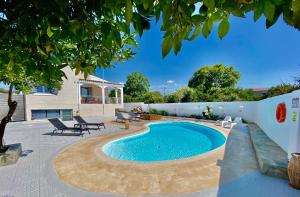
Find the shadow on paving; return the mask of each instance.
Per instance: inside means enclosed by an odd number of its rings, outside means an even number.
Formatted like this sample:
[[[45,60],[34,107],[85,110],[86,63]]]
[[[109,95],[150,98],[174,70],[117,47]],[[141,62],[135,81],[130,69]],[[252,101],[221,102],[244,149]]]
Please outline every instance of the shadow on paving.
[[[78,133],[56,133],[48,132],[41,135],[55,136],[82,136],[82,134]]]
[[[241,197],[239,196],[248,197],[254,197],[252,196],[265,197],[271,196],[274,197],[289,196],[293,197],[300,196],[300,192],[292,188],[288,185],[288,181],[263,175],[258,170],[258,166],[251,140],[248,127],[243,127],[241,128],[233,128],[229,134],[225,145],[225,149],[224,156],[223,160],[219,160],[217,164],[221,169],[219,181],[219,186],[218,191],[216,196],[221,197]]]
[[[22,152],[20,156],[22,157],[25,157],[34,152],[32,151],[34,150],[25,150],[23,151]]]

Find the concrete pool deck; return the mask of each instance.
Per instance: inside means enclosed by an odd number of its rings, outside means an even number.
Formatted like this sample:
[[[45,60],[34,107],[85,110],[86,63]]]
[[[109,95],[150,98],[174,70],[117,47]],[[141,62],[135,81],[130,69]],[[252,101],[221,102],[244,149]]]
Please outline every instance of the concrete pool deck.
[[[113,197],[118,196],[111,193],[103,192],[99,193],[91,192],[72,186],[61,181],[55,172],[53,165],[53,161],[59,153],[75,143],[82,143],[88,138],[90,139],[107,136],[113,133],[117,134],[125,132],[124,125],[118,124],[108,124],[106,129],[99,132],[95,131],[90,135],[86,134],[82,137],[74,136],[52,136],[48,134],[53,130],[49,123],[44,121],[37,121],[33,122],[29,122],[9,123],[5,136],[5,140],[7,144],[22,142],[23,152],[22,156],[16,164],[0,168],[0,196],[31,197],[39,196],[48,197],[59,197],[68,196],[72,197],[87,196]],[[215,196],[221,197],[250,196],[274,196],[272,197],[289,196],[296,197],[300,196],[300,191],[291,188],[286,180],[274,178],[262,175],[256,169],[256,161],[249,155],[253,154],[253,150],[246,147],[253,146],[249,142],[249,136],[247,128],[240,130],[234,130],[230,132],[228,138],[224,151],[224,157],[215,164],[216,168],[219,168],[218,180],[214,178],[216,185],[193,193],[176,195],[184,197]],[[195,183],[201,187],[202,181],[195,179]],[[125,182],[120,181],[121,187],[127,187]],[[106,182],[108,178],[104,177],[100,182]],[[175,181],[179,181],[177,177],[173,177]],[[240,166],[247,166],[249,167],[238,168]],[[230,152],[235,147],[236,151]],[[142,185],[137,184],[137,189]]]
[[[54,161],[54,165],[59,178],[64,182],[73,186],[81,188],[88,191],[97,192],[112,193],[122,195],[132,195],[136,196],[145,195],[167,195],[184,194],[203,190],[217,186],[219,184],[221,169],[218,162],[221,162],[224,156],[225,146],[222,146],[212,151],[193,157],[180,160],[146,163],[142,163],[116,160],[109,157],[101,151],[102,146],[112,140],[138,133],[144,132],[148,128],[144,126],[149,121],[131,122],[132,128],[121,133],[111,134],[96,137],[82,141],[69,147],[61,152]],[[226,174],[223,178],[223,182],[237,178],[256,168],[255,158],[252,152],[249,152],[250,147],[246,147],[248,143],[244,143],[243,147],[231,146],[233,150],[229,151],[236,154],[238,148],[246,158],[239,158],[243,161],[243,165],[237,165],[231,162],[223,163],[223,167],[236,169],[235,173]],[[230,130],[215,126],[213,123],[208,123],[202,122],[201,124],[218,130],[227,137]],[[180,119],[165,119],[163,120],[170,121],[168,120],[180,121]],[[111,123],[120,126],[120,123]]]

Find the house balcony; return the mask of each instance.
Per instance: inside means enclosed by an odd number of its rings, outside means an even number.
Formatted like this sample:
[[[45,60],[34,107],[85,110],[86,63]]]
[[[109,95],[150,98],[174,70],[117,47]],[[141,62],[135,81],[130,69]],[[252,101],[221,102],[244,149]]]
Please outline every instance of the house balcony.
[[[81,96],[81,104],[103,104],[102,101],[102,97],[96,96]],[[120,104],[121,102],[121,98],[109,97],[105,97],[105,104]]]
[[[105,100],[105,104],[120,104],[121,102],[121,98],[110,97],[106,97]]]
[[[102,104],[102,98],[98,96],[81,96],[81,104]]]

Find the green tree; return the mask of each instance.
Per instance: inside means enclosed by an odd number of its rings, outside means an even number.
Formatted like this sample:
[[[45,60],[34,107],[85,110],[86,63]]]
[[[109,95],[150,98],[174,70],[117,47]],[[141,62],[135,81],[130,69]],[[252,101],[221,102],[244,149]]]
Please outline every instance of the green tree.
[[[13,83],[14,87],[26,90],[35,81],[34,77],[49,79],[49,86],[55,86],[62,81],[61,76],[65,76],[61,68],[68,65],[78,73],[82,71],[85,76],[96,71],[96,66],[107,67],[112,66],[114,62],[124,61],[135,55],[131,46],[136,46],[135,32],[142,36],[144,31],[150,29],[150,19],[162,20],[161,30],[165,32],[162,44],[162,56],[164,57],[173,49],[175,54],[179,53],[183,40],[193,40],[202,33],[205,38],[210,34],[214,24],[219,24],[218,29],[219,38],[223,38],[228,32],[230,27],[229,20],[230,16],[244,17],[247,12],[254,11],[254,21],[258,20],[263,14],[266,18],[266,24],[267,28],[274,24],[281,14],[286,23],[300,30],[300,2],[296,0],[249,0],[200,0],[192,1],[188,0],[160,1],[138,0],[108,0],[94,1],[72,0],[68,1],[56,0],[49,1],[39,0],[18,1],[12,0],[10,1],[0,1],[0,67],[1,77],[7,71],[5,65],[19,65],[9,71],[19,73],[18,69],[23,71],[24,77],[20,78],[18,84]],[[13,84],[8,78],[0,78],[5,84]],[[202,3],[198,14],[195,3]],[[26,88],[20,88],[22,83]]]
[[[263,97],[259,95],[256,92],[255,93],[253,89],[237,89],[237,93],[240,101],[256,101],[261,99]]]
[[[224,101],[255,101],[261,99],[261,96],[257,95],[252,89],[248,89],[236,88],[228,87],[226,88],[215,88],[211,89],[208,93],[198,92],[198,101],[221,102]]]
[[[0,1],[0,8],[0,81],[9,86],[8,101],[9,110],[6,116],[1,120],[0,127],[0,151],[4,149],[3,142],[3,138],[7,122],[10,120],[17,106],[17,102],[12,100],[12,93],[13,89],[27,93],[33,86],[40,85],[46,85],[50,87],[60,87],[62,80],[65,75],[61,69],[67,65],[76,70],[77,75],[81,70],[85,76],[96,71],[97,66],[107,67],[111,66],[114,62],[123,61],[133,56],[132,46],[136,46],[133,32],[128,31],[130,25],[123,20],[121,21],[111,16],[124,16],[125,3],[119,1],[110,5],[101,1],[62,1],[58,0],[48,1],[39,0],[35,1],[28,1]],[[145,25],[139,28],[143,29]]]
[[[175,93],[171,93],[164,96],[164,101],[167,103],[179,103],[181,99],[179,96],[181,95],[179,95],[174,92]]]
[[[32,87],[43,84],[44,85],[53,87],[60,88],[62,77],[61,72],[56,73],[48,72],[43,73],[34,70],[30,67],[24,67],[24,66],[14,62],[12,58],[7,64],[3,63],[1,65],[1,58],[0,60],[1,69],[0,72],[0,78],[3,83],[9,86],[8,95],[8,99],[7,101],[9,109],[7,114],[2,119],[0,125],[0,152],[4,151],[3,138],[5,130],[7,124],[11,119],[17,106],[17,102],[13,100],[12,95],[14,90],[19,91],[26,93],[30,91]]]
[[[266,98],[280,95],[292,92],[292,91],[300,89],[300,86],[290,84],[286,83],[283,83],[276,86],[272,87],[271,87],[263,97],[264,98]]]
[[[204,93],[208,93],[211,89],[222,88],[228,88],[235,87],[235,86],[238,81],[240,77],[240,76],[239,72],[235,71],[234,67],[230,66],[228,67],[222,64],[215,64],[217,65],[209,66],[204,66],[197,70],[193,75],[188,84],[189,87],[194,88]]]
[[[159,91],[151,91],[153,92],[148,92],[139,97],[139,100],[147,104],[154,103],[163,103],[164,101],[163,97]]]
[[[187,87],[183,87],[179,89],[176,92],[166,95],[164,99],[167,103],[188,102],[193,102],[197,100],[196,97],[196,93],[194,89],[192,88]]]
[[[134,97],[139,97],[148,92],[150,86],[148,78],[143,74],[138,72],[135,72],[127,76],[127,80],[124,86],[124,93],[127,95]]]

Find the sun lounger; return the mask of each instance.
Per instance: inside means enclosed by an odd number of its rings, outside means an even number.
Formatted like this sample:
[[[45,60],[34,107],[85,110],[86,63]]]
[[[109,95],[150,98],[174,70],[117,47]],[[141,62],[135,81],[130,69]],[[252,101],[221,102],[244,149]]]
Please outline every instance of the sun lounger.
[[[132,116],[128,113],[118,112],[115,113],[116,117],[116,121],[121,120],[122,121],[129,120],[133,120]]]
[[[104,129],[105,128],[105,124],[103,122],[95,123],[91,123],[87,122],[80,116],[74,116],[74,119],[80,124],[82,124],[88,127],[90,128],[88,129],[100,129],[101,125]],[[96,128],[91,128],[88,126],[96,126]]]
[[[242,123],[242,118],[240,117],[235,117],[234,121],[232,122],[230,122],[224,123],[224,127],[227,128],[228,128],[232,129],[233,127],[234,126],[238,124]]]
[[[225,120],[217,120],[216,125],[218,125],[224,127],[224,123],[225,124],[232,122],[232,120],[231,116],[227,116],[223,119]]]
[[[65,130],[70,130],[74,132],[79,132],[81,136],[83,131],[88,131],[88,133],[90,133],[88,128],[83,126],[84,125],[75,124],[74,127],[69,127],[64,124],[57,118],[52,118],[54,119],[48,119],[48,121],[56,128],[53,130],[53,134],[56,133],[58,132],[56,131],[61,131],[62,134]]]

